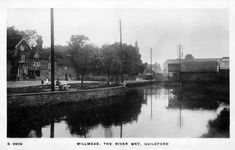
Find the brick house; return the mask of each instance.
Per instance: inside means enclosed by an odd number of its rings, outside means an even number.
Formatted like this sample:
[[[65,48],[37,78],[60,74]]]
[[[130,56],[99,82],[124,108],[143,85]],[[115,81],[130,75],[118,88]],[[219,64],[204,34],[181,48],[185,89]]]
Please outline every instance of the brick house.
[[[31,48],[27,42],[24,38],[15,38],[11,39],[7,39],[7,80],[19,80],[40,79],[45,79],[47,76],[50,80],[51,74],[50,51],[43,49],[39,49],[35,47]],[[77,79],[77,75],[74,67],[73,67],[69,56],[64,58],[56,59],[57,57],[55,54],[55,79],[67,80],[72,79],[70,80],[75,80]]]
[[[66,56],[66,58],[62,59],[57,59],[56,71],[55,78],[58,78],[62,80],[71,80],[69,79],[73,80],[77,79],[77,74],[75,69],[72,65],[71,61],[70,56]]]
[[[31,48],[27,42],[24,38],[16,37],[17,38],[13,38],[7,39],[7,80],[21,80],[28,79],[28,72],[30,60],[30,54]]]
[[[44,50],[39,51],[39,50],[34,51],[31,56],[30,71],[32,73],[29,73],[35,77],[35,78],[39,79],[43,79],[48,78],[50,79],[51,75],[51,69],[50,54],[48,51]],[[61,80],[76,80],[77,78],[76,72],[74,67],[72,65],[70,57],[64,57],[66,58],[55,58],[55,79],[59,78]],[[54,56],[56,57],[56,55]]]

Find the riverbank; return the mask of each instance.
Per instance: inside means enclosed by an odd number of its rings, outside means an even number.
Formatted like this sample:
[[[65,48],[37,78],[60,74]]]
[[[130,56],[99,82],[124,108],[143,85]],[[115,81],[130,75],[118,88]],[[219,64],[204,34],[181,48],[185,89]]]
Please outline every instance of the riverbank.
[[[31,86],[25,86],[27,85],[21,86],[9,86],[7,89],[7,95],[19,94],[28,93],[37,93],[46,92],[50,92],[50,85],[35,85],[36,83],[34,84],[28,84]],[[69,86],[70,84],[70,89],[69,91],[81,90],[86,89],[104,88],[111,87],[116,87],[121,85],[113,83],[109,85],[108,86],[107,82],[99,81],[94,82],[84,81],[83,88],[81,88],[81,83],[77,81],[78,82],[74,81],[72,82],[68,82]],[[126,87],[132,88],[132,87],[149,85],[154,83],[161,84],[165,83],[166,84],[170,84],[170,82],[168,83],[166,83],[167,81],[164,82],[158,81],[142,80],[144,81],[126,81]]]
[[[7,104],[8,108],[27,107],[36,107],[46,105],[53,105],[67,103],[72,103],[90,100],[95,100],[103,98],[108,98],[108,97],[124,95],[128,92],[128,89],[122,86],[117,86],[119,87],[111,87],[101,88],[89,89],[70,91],[64,91],[46,92],[30,93],[18,94],[8,95],[7,98]]]
[[[15,87],[7,88],[7,95],[17,94],[30,93],[37,93],[46,92],[50,92],[50,87],[51,89],[50,85],[35,85],[31,86]],[[89,89],[98,88],[102,88],[107,87],[106,83],[102,82],[85,82],[83,85],[83,89]],[[73,83],[69,83],[71,89],[74,90],[81,90],[81,83],[71,82]]]
[[[128,82],[127,81],[126,86],[122,86],[115,84],[107,85],[107,82],[85,83],[84,85],[82,89],[81,90],[81,85],[80,83],[70,84],[71,87],[67,90],[63,91],[57,91],[51,92],[50,89],[50,85],[42,85],[26,87],[12,88],[8,88],[7,91],[7,101],[8,107],[16,107],[14,108],[21,107],[49,105],[54,105],[64,103],[70,103],[91,100],[95,100],[103,98],[108,98],[108,97],[124,95],[129,91],[132,90],[132,87],[143,85],[148,85],[153,84],[156,82],[154,81],[136,81],[134,82]]]
[[[229,135],[230,125],[230,113],[229,108],[225,108],[216,116],[218,117],[213,120],[211,120],[208,122],[208,126],[209,130],[208,133],[203,135],[202,137],[205,138],[229,138],[230,134]]]

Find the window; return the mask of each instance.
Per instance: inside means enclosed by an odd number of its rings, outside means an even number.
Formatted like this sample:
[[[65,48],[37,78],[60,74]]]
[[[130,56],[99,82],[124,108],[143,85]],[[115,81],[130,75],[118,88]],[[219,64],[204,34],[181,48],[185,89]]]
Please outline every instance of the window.
[[[20,60],[20,62],[25,62],[25,54],[22,54]]]
[[[20,50],[23,51],[25,50],[23,45],[20,45]]]
[[[48,63],[48,69],[51,69],[51,63]]]
[[[33,62],[33,66],[36,67],[40,67],[41,65],[41,63],[39,62]]]

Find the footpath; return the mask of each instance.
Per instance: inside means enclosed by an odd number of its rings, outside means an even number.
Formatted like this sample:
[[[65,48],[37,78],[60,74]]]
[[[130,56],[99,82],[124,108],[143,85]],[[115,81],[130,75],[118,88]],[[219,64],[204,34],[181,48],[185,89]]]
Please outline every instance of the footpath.
[[[7,81],[7,88],[11,88],[26,87],[33,86],[37,86],[41,85],[41,81],[39,80],[35,80],[37,81]],[[69,84],[81,83],[81,81],[79,80],[74,80],[72,81],[65,81]],[[84,81],[85,84],[90,83],[99,83],[103,81]],[[62,82],[64,82],[63,80]]]

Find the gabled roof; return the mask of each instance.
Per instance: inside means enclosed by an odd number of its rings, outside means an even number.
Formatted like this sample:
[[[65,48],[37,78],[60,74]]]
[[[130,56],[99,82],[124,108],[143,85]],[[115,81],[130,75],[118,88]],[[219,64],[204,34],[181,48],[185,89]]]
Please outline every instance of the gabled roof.
[[[16,48],[20,43],[24,41],[28,46],[31,50],[32,49],[29,44],[24,38],[20,37],[15,37],[13,38],[8,38],[7,41],[7,49],[10,49],[11,50]]]

